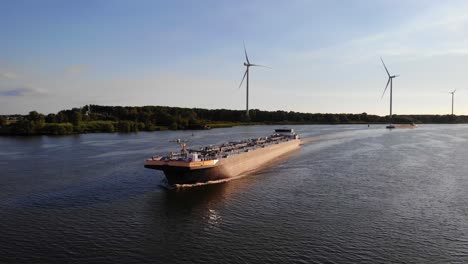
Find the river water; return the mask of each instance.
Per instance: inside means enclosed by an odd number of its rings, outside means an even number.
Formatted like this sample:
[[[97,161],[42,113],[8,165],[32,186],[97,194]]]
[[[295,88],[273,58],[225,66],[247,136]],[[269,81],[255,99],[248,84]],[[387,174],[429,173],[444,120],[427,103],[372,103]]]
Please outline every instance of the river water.
[[[155,154],[163,154],[178,148],[171,140],[179,138],[188,140],[189,147],[267,135],[276,127],[268,126],[255,126],[195,131],[175,131],[129,134],[96,134],[56,137],[0,137],[0,263],[266,263],[389,263],[429,263],[468,263],[468,125],[424,125],[417,128],[388,131],[382,126],[292,126],[306,140],[302,147],[277,164],[242,178],[222,183],[168,191],[161,186],[165,179],[161,172],[143,168],[143,159]]]

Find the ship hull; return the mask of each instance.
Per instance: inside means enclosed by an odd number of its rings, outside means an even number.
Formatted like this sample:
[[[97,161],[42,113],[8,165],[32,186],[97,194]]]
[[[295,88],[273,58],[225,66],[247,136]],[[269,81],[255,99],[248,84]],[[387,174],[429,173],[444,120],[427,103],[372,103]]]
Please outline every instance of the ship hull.
[[[195,170],[191,170],[187,169],[170,167],[164,168],[162,169],[166,177],[167,181],[170,186],[175,185],[203,183],[213,181],[229,178],[229,176],[221,173],[220,166],[215,167]]]
[[[293,139],[288,141],[270,145],[243,153],[234,155],[221,159],[217,165],[213,167],[198,169],[174,166],[157,166],[145,165],[146,168],[161,170],[163,171],[168,181],[169,185],[202,183],[232,178],[245,175],[259,169],[263,168],[268,165],[273,161],[281,161],[281,158],[286,154],[299,148],[300,143],[300,139]]]

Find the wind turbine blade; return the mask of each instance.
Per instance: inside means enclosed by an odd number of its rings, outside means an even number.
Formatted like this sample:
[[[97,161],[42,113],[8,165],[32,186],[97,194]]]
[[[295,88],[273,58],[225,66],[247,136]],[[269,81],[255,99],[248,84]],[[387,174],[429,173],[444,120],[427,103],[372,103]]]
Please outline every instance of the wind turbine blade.
[[[269,68],[271,69],[271,67],[262,65],[254,64],[250,64],[250,66],[255,66]]]
[[[383,93],[381,97],[381,100],[385,94],[386,91],[391,80],[391,78],[389,78]]]
[[[239,86],[239,89],[241,87],[244,80],[247,74],[248,70],[246,70],[244,74],[243,78]]]
[[[383,57],[380,57],[383,65],[389,77],[390,77],[390,74],[387,68],[386,67],[386,66],[382,58]]]
[[[247,63],[248,64],[250,64],[246,50],[245,43],[244,41],[244,50]]]
[[[456,88],[453,92],[454,94],[456,92]]]

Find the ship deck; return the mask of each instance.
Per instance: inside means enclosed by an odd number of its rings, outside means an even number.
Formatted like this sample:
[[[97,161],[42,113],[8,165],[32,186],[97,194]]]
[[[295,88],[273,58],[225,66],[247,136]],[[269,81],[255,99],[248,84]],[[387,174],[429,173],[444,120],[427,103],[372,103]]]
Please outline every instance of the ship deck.
[[[174,167],[185,168],[189,170],[203,169],[212,167],[216,166],[219,161],[218,159],[199,161],[194,161],[174,160],[152,159],[147,159],[145,162],[145,167],[147,168],[158,169],[162,170],[166,167]]]

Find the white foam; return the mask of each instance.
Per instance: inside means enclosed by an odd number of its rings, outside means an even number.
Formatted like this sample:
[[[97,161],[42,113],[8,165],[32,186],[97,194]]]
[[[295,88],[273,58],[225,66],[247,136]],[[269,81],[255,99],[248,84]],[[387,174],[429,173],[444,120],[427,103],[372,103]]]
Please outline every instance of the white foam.
[[[171,189],[190,188],[195,187],[208,185],[222,183],[228,182],[232,180],[241,178],[246,176],[250,174],[244,174],[242,175],[241,175],[224,179],[210,181],[206,182],[190,184],[176,184],[172,186],[169,186],[166,188]]]

